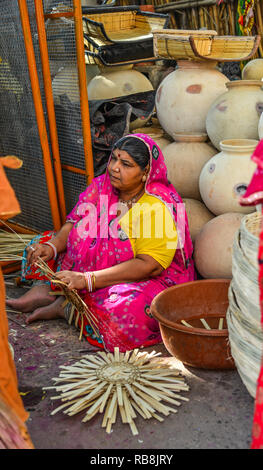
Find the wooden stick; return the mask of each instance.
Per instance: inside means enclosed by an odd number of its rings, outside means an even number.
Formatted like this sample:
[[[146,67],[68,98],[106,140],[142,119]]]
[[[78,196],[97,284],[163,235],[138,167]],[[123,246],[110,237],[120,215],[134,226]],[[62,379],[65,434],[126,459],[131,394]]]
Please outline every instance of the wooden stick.
[[[208,324],[205,319],[201,318],[200,319],[201,323],[205,326],[206,329],[211,330],[210,326]]]

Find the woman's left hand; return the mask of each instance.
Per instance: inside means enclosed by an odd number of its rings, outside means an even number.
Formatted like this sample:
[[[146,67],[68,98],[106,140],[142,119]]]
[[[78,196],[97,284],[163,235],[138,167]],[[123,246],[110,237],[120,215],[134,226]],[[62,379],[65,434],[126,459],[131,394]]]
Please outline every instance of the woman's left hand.
[[[84,289],[85,289],[86,285],[84,274],[79,272],[69,271],[61,271],[57,273],[56,274],[56,278],[57,278],[63,282],[65,282],[70,290],[75,289],[79,290]]]

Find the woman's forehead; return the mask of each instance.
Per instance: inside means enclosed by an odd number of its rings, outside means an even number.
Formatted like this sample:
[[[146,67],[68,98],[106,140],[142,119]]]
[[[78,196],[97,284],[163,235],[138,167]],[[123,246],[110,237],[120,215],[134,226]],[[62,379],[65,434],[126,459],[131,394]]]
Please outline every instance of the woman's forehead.
[[[124,158],[131,161],[135,163],[134,159],[133,158],[127,151],[116,148],[113,151],[114,156],[120,158]]]

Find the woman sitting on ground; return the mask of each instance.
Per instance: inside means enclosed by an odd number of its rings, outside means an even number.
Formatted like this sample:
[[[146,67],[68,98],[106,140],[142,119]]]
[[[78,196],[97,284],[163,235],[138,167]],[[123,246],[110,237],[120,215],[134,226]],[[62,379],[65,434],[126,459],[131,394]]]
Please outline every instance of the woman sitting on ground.
[[[42,273],[33,265],[39,256],[56,272],[57,278],[66,283],[70,289],[76,289],[96,318],[98,323],[100,338],[95,336],[89,324],[85,322],[83,334],[90,343],[110,351],[118,346],[123,351],[152,345],[161,342],[161,337],[158,322],[150,315],[150,307],[152,299],[167,287],[194,280],[194,269],[192,255],[193,250],[187,219],[181,199],[174,187],[167,181],[167,170],[161,150],[150,137],[143,134],[134,134],[123,137],[114,145],[105,174],[95,178],[85,191],[81,194],[78,203],[68,216],[66,222],[58,233],[47,232],[39,236],[27,249],[27,263],[22,269],[22,278],[36,280],[36,285],[21,298],[8,301],[8,305],[22,312],[33,312],[27,319],[27,324],[39,319],[67,318],[67,307],[63,308],[63,298],[49,295],[50,287]]]

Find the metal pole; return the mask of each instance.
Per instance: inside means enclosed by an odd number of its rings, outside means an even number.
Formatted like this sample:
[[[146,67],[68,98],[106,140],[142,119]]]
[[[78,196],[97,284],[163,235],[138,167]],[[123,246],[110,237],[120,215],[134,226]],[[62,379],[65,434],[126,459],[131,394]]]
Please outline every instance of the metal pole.
[[[53,222],[55,231],[61,229],[61,223],[57,197],[52,165],[45,119],[42,102],[41,95],[34,50],[27,5],[26,0],[18,0],[18,3],[20,11],[21,22],[23,31],[25,47],[32,90],[34,104],[39,135],[43,158],[44,167],[46,176],[46,180]]]
[[[34,0],[35,4],[36,20],[38,33],[40,52],[42,67],[44,87],[45,92],[49,127],[54,168],[56,179],[59,204],[59,207],[61,215],[62,223],[64,223],[66,219],[66,209],[62,173],[59,149],[56,120],[53,96],[52,85],[49,62],[48,48],[47,43],[42,0]]]
[[[90,127],[90,120],[88,98],[86,74],[86,70],[84,46],[84,42],[82,18],[82,9],[80,0],[73,0],[74,16],[75,30],[78,71],[80,94],[80,102],[82,122],[83,141],[85,162],[87,173],[87,184],[90,184],[94,176],[92,141]]]

